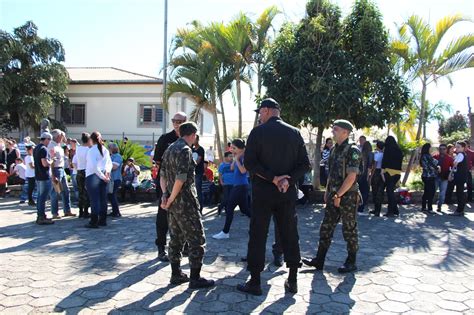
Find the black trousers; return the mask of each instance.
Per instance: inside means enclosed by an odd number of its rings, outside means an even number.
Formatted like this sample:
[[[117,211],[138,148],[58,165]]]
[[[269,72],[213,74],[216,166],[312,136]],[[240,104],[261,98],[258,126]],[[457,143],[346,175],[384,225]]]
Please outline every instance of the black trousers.
[[[161,208],[161,202],[162,192],[161,187],[157,184],[156,189],[158,200],[158,210],[156,218],[156,238],[155,243],[157,247],[160,252],[165,250],[167,240],[168,226],[168,215],[167,211]],[[159,184],[159,178],[158,181]]]
[[[394,214],[398,215],[399,211],[394,191],[395,191],[397,182],[399,181],[401,176],[400,175],[390,176],[387,172],[384,174],[386,182],[386,188],[388,203],[388,207],[387,214]]]
[[[472,191],[473,187],[473,180],[471,171],[469,170],[467,173],[467,202],[472,202],[473,200],[473,195]]]
[[[28,184],[28,201],[30,202],[34,202],[33,198],[33,194],[36,184],[36,182],[35,177],[30,177],[32,178],[27,178]]]
[[[456,212],[460,212],[463,213],[464,211],[465,206],[466,202],[466,196],[464,192],[465,179],[461,178],[456,178],[455,176],[454,182],[456,189],[457,207]]]
[[[300,259],[299,237],[297,227],[297,217],[295,209],[297,193],[296,186],[290,187],[286,193],[279,192],[274,184],[258,181],[253,181],[252,186],[253,192],[252,215],[250,223],[248,250],[248,264],[247,269],[252,272],[259,272],[264,271],[266,244],[269,226],[272,215],[274,216],[280,240],[284,255],[284,260],[289,268],[301,266]]]
[[[432,209],[433,200],[435,195],[436,189],[435,182],[436,178],[432,178],[422,177],[422,180],[424,184],[424,190],[422,198],[422,210],[426,210],[426,209],[431,211]]]

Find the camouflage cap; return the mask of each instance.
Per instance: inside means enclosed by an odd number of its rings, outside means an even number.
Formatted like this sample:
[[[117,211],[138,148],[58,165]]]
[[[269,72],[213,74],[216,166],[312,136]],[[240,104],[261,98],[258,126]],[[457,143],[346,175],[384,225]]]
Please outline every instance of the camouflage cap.
[[[351,132],[353,131],[354,127],[352,123],[347,120],[339,119],[335,121],[334,120],[333,126],[337,126],[347,130]]]

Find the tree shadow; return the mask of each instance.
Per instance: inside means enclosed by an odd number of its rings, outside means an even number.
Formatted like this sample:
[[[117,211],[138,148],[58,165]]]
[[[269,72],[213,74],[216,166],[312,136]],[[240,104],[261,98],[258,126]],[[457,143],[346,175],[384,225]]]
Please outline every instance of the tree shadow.
[[[140,282],[147,277],[157,272],[168,264],[159,263],[157,259],[153,259],[140,264],[124,272],[112,279],[104,280],[96,284],[78,289],[73,292],[59,302],[54,309],[55,312],[64,312],[67,314],[76,314],[79,312],[75,308],[80,300],[86,298],[90,300],[86,303],[86,307],[93,307],[93,306],[111,299],[122,290],[135,284]]]

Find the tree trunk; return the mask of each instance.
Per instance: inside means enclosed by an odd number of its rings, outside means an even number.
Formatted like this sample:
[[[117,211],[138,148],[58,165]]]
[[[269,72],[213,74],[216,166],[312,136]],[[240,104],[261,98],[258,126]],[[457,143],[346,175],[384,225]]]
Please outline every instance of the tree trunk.
[[[415,140],[419,142],[422,130],[422,129],[424,122],[425,110],[426,88],[427,90],[426,78],[423,78],[422,81],[421,107],[419,119],[419,123],[416,138]],[[409,162],[403,179],[402,184],[405,185],[409,177],[409,175],[417,154],[418,148],[411,152]]]
[[[238,68],[236,71],[236,85],[237,93],[238,113],[238,137],[241,138],[242,136],[242,115],[241,96],[241,90],[240,71],[240,67],[238,67]]]
[[[219,99],[221,110],[222,119],[223,127],[223,135],[224,141],[223,145],[225,146],[227,145],[228,139],[227,131],[225,114],[223,101],[222,96],[223,95],[219,95]],[[220,144],[221,145],[222,147],[222,144]]]
[[[262,68],[261,64],[258,64],[257,67],[257,94],[259,98],[261,97],[262,79],[261,68]],[[254,122],[253,126],[256,127],[258,123],[259,112],[255,114]],[[257,104],[257,108],[259,105],[260,104]]]
[[[320,170],[321,152],[321,148],[323,135],[324,127],[320,125],[320,126],[317,127],[317,132],[316,141],[315,152],[313,168],[313,186],[315,190],[319,190],[320,188]]]
[[[219,161],[223,162],[223,153],[221,141],[219,126],[217,111],[217,106],[214,106],[215,110],[213,112],[213,116],[214,124],[216,129],[216,133],[217,145]]]

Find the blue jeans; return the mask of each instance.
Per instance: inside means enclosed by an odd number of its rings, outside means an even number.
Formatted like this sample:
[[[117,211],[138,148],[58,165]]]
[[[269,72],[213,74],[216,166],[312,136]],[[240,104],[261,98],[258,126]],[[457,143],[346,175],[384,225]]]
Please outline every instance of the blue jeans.
[[[120,180],[115,180],[114,183],[113,192],[108,194],[108,198],[111,204],[112,208],[112,213],[115,214],[120,214],[118,201],[117,196],[117,192],[121,184],[121,180],[119,179]]]
[[[195,184],[197,192],[199,204],[200,204],[200,211],[202,211],[203,205],[203,197],[202,188],[203,174],[196,174],[195,177]]]
[[[86,187],[88,194],[90,202],[91,208],[91,214],[97,216],[106,216],[107,210],[107,197],[106,186],[107,186],[106,182],[99,178],[95,173],[86,177]]]
[[[29,181],[25,180],[23,185],[22,186],[22,191],[20,197],[20,201],[25,202],[28,198],[28,182]]]
[[[251,212],[249,208],[248,201],[248,185],[237,185],[232,188],[226,207],[226,217],[225,224],[223,230],[224,233],[229,233],[230,228],[233,220],[234,210],[237,205],[239,206],[241,212],[249,217],[251,216]]]
[[[437,204],[438,208],[442,208],[441,207],[444,202],[448,184],[448,180],[440,179],[442,178],[437,177],[436,180],[436,189],[439,189],[439,193],[438,200]]]
[[[48,196],[50,193],[52,185],[50,180],[38,180],[37,179],[36,184],[38,190],[37,203],[36,205],[37,209],[37,216],[40,217],[45,217],[45,206]]]
[[[75,202],[79,201],[78,200],[78,190],[77,179],[76,181],[77,174],[71,174],[71,180],[73,188],[72,199]]]
[[[52,171],[53,176],[56,177],[61,184],[62,187],[61,196],[63,204],[63,209],[65,214],[71,212],[70,205],[70,201],[69,188],[67,184],[67,181],[64,170],[63,168],[53,168]],[[53,186],[52,186],[50,195],[51,199],[51,210],[53,215],[58,215],[59,210],[58,207],[58,195]]]
[[[367,176],[367,174],[365,174],[360,177],[358,181],[360,191],[362,198],[361,202],[358,209],[358,212],[363,212],[366,207],[368,200],[369,194],[369,190],[370,190],[368,181]]]

